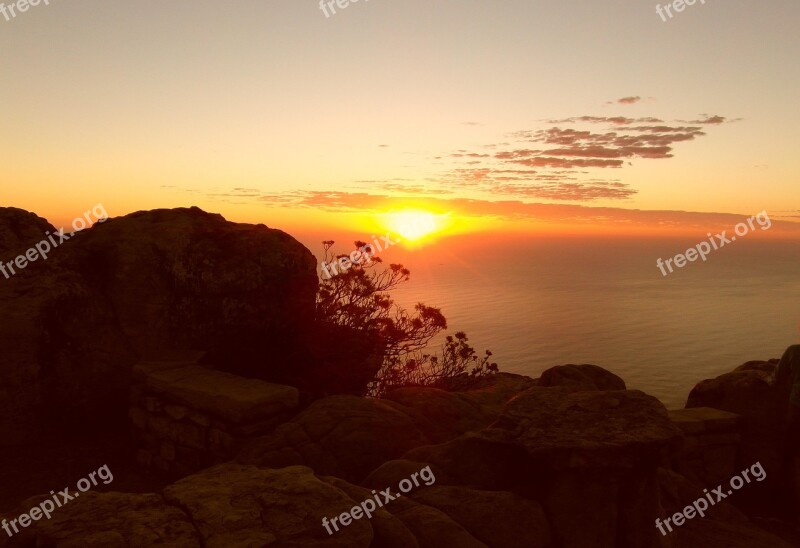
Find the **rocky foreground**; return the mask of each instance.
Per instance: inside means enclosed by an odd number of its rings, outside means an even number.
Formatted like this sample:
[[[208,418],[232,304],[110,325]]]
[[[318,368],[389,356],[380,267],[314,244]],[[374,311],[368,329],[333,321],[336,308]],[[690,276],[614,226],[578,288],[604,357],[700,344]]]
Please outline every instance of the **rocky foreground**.
[[[292,239],[268,228],[236,225],[195,209],[138,213],[109,221],[78,236],[62,254],[12,280],[0,280],[0,301],[9,315],[0,322],[0,339],[10,351],[0,355],[0,407],[7,413],[4,434],[22,439],[64,408],[71,419],[60,422],[64,428],[81,428],[71,421],[101,413],[136,439],[138,464],[163,474],[165,487],[151,493],[87,492],[10,538],[0,531],[0,546],[181,547],[258,547],[262,546],[636,548],[722,547],[775,548],[795,545],[766,530],[782,532],[765,518],[778,517],[771,502],[785,498],[780,442],[787,387],[770,387],[765,381],[775,362],[755,362],[694,388],[686,410],[668,411],[657,399],[627,387],[622,379],[592,364],[552,367],[537,379],[502,373],[471,383],[456,378],[447,389],[416,387],[395,390],[379,401],[350,394],[374,364],[363,358],[347,376],[337,377],[341,362],[317,356],[314,346],[255,357],[282,337],[302,345],[313,337],[313,265],[309,252]],[[766,482],[751,485],[663,537],[654,520],[669,517],[758,460],[768,472]],[[399,482],[428,466],[436,481],[418,486],[377,510],[371,520],[359,519],[329,535],[321,520],[338,516],[388,488],[396,494]],[[0,241],[3,256],[28,245],[44,221],[30,214],[0,209],[0,228],[18,236]],[[3,518],[15,519],[43,499],[38,495],[22,502]],[[274,316],[263,325],[259,314],[285,314],[294,331],[290,334]],[[319,377],[331,382],[323,391]],[[343,340],[327,332],[327,340]]]

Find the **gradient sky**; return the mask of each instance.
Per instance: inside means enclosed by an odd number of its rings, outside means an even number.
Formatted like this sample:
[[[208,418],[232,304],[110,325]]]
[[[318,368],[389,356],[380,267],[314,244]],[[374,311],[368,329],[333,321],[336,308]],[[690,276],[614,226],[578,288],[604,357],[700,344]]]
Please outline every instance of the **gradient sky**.
[[[800,216],[798,74],[800,5],[796,0],[699,2],[664,23],[656,13],[656,2],[621,0],[599,2],[362,0],[326,19],[316,0],[126,2],[51,0],[0,24],[0,156],[3,164],[0,203],[30,210],[62,224],[100,201],[113,217],[140,209],[196,205],[235,221],[261,222],[293,232],[312,225],[353,230],[372,228],[374,213],[411,206],[453,214],[466,229],[551,230],[575,225],[620,226],[629,231],[708,225],[767,210],[774,219]]]

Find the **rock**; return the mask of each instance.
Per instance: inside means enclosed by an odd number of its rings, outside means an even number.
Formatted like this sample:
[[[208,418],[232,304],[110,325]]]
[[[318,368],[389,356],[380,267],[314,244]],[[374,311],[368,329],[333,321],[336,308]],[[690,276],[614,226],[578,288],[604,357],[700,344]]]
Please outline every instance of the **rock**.
[[[663,547],[668,548],[693,548],[701,546],[705,548],[789,548],[791,545],[752,524],[745,515],[728,502],[724,500],[709,506],[704,519],[696,515],[693,519],[685,521],[683,525],[674,528],[671,533],[664,527],[667,535],[662,537]],[[658,516],[661,520],[680,511],[705,495],[702,489],[677,473],[661,468],[658,472],[658,480],[660,496],[660,505]]]
[[[739,415],[741,437],[736,465],[743,467],[759,462],[768,472],[767,480],[750,489],[750,497],[755,507],[769,508],[775,500],[785,497],[784,488],[791,483],[783,476],[786,419],[788,414],[789,390],[788,384],[772,386],[767,382],[775,367],[775,360],[767,362],[749,362],[729,373],[698,383],[688,396],[687,409],[714,408]]]
[[[165,489],[164,496],[167,501],[186,510],[202,537],[203,546],[210,548],[226,548],[234,546],[296,546],[369,547],[374,539],[369,521],[357,520],[330,535],[322,525],[322,519],[334,517],[348,511],[360,501],[354,501],[340,490],[317,478],[310,469],[299,466],[270,470],[232,463],[219,465],[183,479]]]
[[[766,373],[771,374],[780,360],[778,359],[771,359],[766,361],[759,360],[755,360],[749,361],[736,368],[734,371],[739,371],[754,370],[761,371]]]
[[[140,363],[134,369],[134,376],[142,379],[146,389],[194,410],[208,413],[216,417],[235,423],[254,421],[292,410],[299,405],[299,391],[293,387],[268,383],[255,379],[247,379],[226,373],[192,365],[184,365],[172,363]],[[180,420],[189,413],[187,409],[178,417],[172,417]],[[170,407],[176,410],[176,406],[164,406],[168,413]]]
[[[83,547],[96,548],[125,548],[131,546],[162,546],[172,548],[201,548],[200,537],[186,514],[176,507],[167,505],[162,497],[156,494],[98,493],[89,491],[65,505],[54,510],[51,518],[33,522],[23,533],[10,539],[7,546],[49,546],[61,548]],[[46,497],[27,500],[20,512],[27,512]]]
[[[425,434],[428,439],[435,442],[447,441],[469,431],[481,430],[493,422],[499,415],[502,404],[497,405],[495,409],[481,407],[466,394],[449,392],[435,388],[419,387],[410,387],[392,390],[384,399],[401,404],[406,412],[412,419],[416,427]]]
[[[514,548],[518,546],[533,548],[544,548],[550,546],[551,540],[548,522],[541,505],[537,502],[524,499],[511,493],[499,491],[483,491],[460,486],[447,486],[435,485],[410,494],[416,501],[444,512],[474,537],[489,546],[500,548]]]
[[[390,510],[398,508],[393,502],[385,507],[381,507],[376,509],[370,521],[374,534],[373,546],[378,546],[382,548],[418,548],[419,545],[416,538],[400,519],[393,515]],[[338,488],[359,504],[374,497],[371,491],[362,487],[355,486],[341,479],[330,476],[325,476],[320,479]]]
[[[740,423],[740,416],[736,414],[708,407],[696,407],[686,409],[670,410],[668,413],[671,420],[686,434],[704,434],[722,431],[729,431],[739,427]]]
[[[46,238],[47,233],[55,233],[56,229],[46,220],[30,212],[21,209],[10,207],[0,207],[0,261],[7,263],[12,262],[17,256],[22,254],[37,243]],[[4,280],[4,275],[0,274],[0,281]]]
[[[572,391],[597,390],[625,390],[626,386],[624,381],[616,375],[598,366],[589,364],[575,365],[569,364],[550,368],[543,372],[539,380],[539,386],[548,387],[553,387],[557,386],[564,387]]]
[[[500,414],[506,402],[514,396],[535,385],[537,381],[523,376],[501,373],[471,380],[464,392],[452,392],[430,387],[411,387],[395,389],[386,394],[384,399],[393,401],[403,405],[417,427],[431,440],[435,442],[447,441],[467,432],[480,430],[490,425]]]
[[[682,510],[696,500],[705,496],[704,488],[709,491],[717,486],[701,487],[676,472],[659,467],[657,478],[660,497],[660,510],[659,517],[666,517]],[[729,502],[724,500],[711,505],[706,514],[709,518],[733,522],[748,522],[747,517]]]
[[[784,398],[779,387],[773,387],[766,381],[772,373],[766,362],[761,362],[761,366],[743,366],[732,372],[698,383],[690,393],[686,408],[709,407],[737,414],[743,417],[745,424],[750,419],[760,420],[782,418],[788,407],[788,389]]]
[[[538,381],[527,376],[501,372],[487,376],[470,379],[468,386],[458,390],[480,406],[493,409],[496,407],[500,410],[513,397],[528,389],[538,385]],[[457,390],[454,387],[448,390]]]
[[[437,485],[452,485],[457,483],[453,478],[449,478],[441,469],[434,465],[406,460],[399,459],[389,461],[383,464],[371,473],[362,483],[362,485],[381,490],[391,485],[396,484],[399,478],[407,478],[426,467],[430,467],[431,471],[435,478]]]
[[[499,419],[490,427],[478,433],[467,434],[444,444],[422,447],[409,451],[403,458],[418,462],[430,462],[459,483],[487,490],[508,491],[541,504],[549,518],[555,544],[563,547],[610,546],[637,548],[657,546],[657,539],[646,523],[657,508],[656,472],[659,462],[680,447],[682,433],[669,419],[666,411],[659,401],[638,391],[603,391],[566,393],[562,390],[538,387],[527,390],[510,401]]]
[[[405,548],[412,548],[416,546],[423,548],[436,548],[440,547],[453,548],[464,546],[472,548],[483,548],[487,546],[476,539],[464,528],[443,512],[433,507],[421,504],[409,497],[400,495],[393,500],[383,505],[372,520],[376,532],[375,545],[387,548],[395,546]],[[323,479],[342,490],[355,500],[362,501],[372,497],[372,491],[349,484],[337,478],[327,477]],[[398,495],[397,484],[402,478],[394,478],[386,487],[391,487],[391,495]]]
[[[698,547],[709,548],[792,548],[798,545],[787,543],[780,538],[753,525],[711,520],[692,520],[674,532],[675,537],[666,539],[665,546],[669,548],[694,548]]]
[[[597,466],[632,467],[668,455],[681,445],[682,434],[670,421],[666,410],[657,399],[638,391],[575,392],[567,395],[549,389],[533,388],[512,399],[507,405],[502,416],[485,434],[489,440],[513,442],[523,446],[530,455],[545,459],[552,468],[565,468]]]
[[[402,406],[390,401],[341,395],[329,397],[315,402],[304,411],[288,422],[278,426],[272,434],[254,439],[245,446],[237,458],[239,462],[275,468],[298,464],[309,466],[318,474],[336,476],[357,484],[370,472],[386,461],[400,456],[411,448],[430,443],[429,439],[417,428]]]
[[[227,222],[221,217],[194,208],[140,212],[99,223],[60,244],[45,261],[32,262],[22,273],[0,283],[0,307],[5,315],[0,327],[0,345],[5,349],[0,358],[0,432],[7,443],[24,440],[47,422],[59,429],[87,423],[119,425],[124,421],[132,366],[142,359],[180,359],[205,353],[204,364],[232,370],[244,364],[266,379],[284,376],[295,367],[284,358],[298,337],[313,326],[317,280],[314,256],[298,242],[283,232],[265,227]],[[7,250],[37,238],[40,230],[52,228],[36,216],[0,210],[0,227],[15,226],[3,240]]]
[[[208,352],[207,363],[234,366],[230,362],[247,356],[261,361],[266,354],[262,350],[276,350],[259,337],[275,338],[312,322],[317,281],[315,260],[309,251],[286,233],[263,226],[227,222],[221,215],[207,213],[197,208],[143,211],[108,220],[80,234],[80,239],[71,244],[61,266],[78,272],[112,306],[118,326],[142,359],[163,359],[167,353],[199,350]],[[226,356],[218,355],[222,350],[232,352]]]
[[[444,513],[432,507],[421,505],[417,505],[400,511],[395,514],[415,536],[420,548],[488,548],[488,545],[478,540]]]

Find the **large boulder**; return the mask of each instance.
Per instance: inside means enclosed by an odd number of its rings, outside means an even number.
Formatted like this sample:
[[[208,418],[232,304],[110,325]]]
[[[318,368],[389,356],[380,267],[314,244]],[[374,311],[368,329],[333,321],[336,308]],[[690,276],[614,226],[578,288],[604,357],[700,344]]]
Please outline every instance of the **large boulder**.
[[[676,473],[662,468],[658,472],[658,481],[660,500],[658,517],[662,520],[662,541],[664,548],[693,548],[701,546],[705,548],[788,548],[793,545],[758,527],[733,505],[739,503],[747,494],[738,491],[728,500],[718,501],[704,512],[705,516],[699,516],[696,512],[693,518],[685,521],[681,526],[672,526],[673,530],[669,531],[663,523],[664,519],[684,510],[694,502],[707,495],[699,486]],[[748,484],[747,490],[753,486]]]
[[[569,364],[550,368],[542,373],[539,380],[539,386],[548,387],[564,387],[572,391],[603,390],[625,390],[626,386],[624,380],[612,373],[598,366],[590,364],[583,364],[579,365]]]
[[[409,387],[396,389],[386,394],[384,398],[402,405],[415,424],[430,440],[438,443],[452,439],[467,432],[480,430],[488,426],[499,417],[505,404],[514,396],[536,385],[535,380],[525,376],[503,373],[492,375],[480,378],[465,379],[461,377],[452,378],[447,390],[429,387]],[[460,391],[450,391],[460,386]]]
[[[0,536],[0,546],[17,547],[43,546],[62,548],[123,548],[131,546],[156,546],[168,548],[198,548],[202,546],[200,536],[188,516],[181,509],[167,504],[159,494],[107,493],[87,492],[53,511],[49,520],[39,512],[40,519],[10,538],[5,533]],[[9,521],[44,501],[46,497],[31,498],[20,505],[19,512],[14,517],[6,516]]]
[[[772,385],[769,381],[778,360],[747,362],[733,371],[698,383],[689,395],[686,408],[711,407],[740,415],[741,441],[739,447],[737,466],[744,467],[760,462],[768,473],[767,479],[761,484],[752,487],[749,499],[762,513],[771,507],[775,501],[788,498],[787,486],[792,484],[785,475],[786,423],[789,406],[789,384]]]
[[[415,536],[407,526],[391,512],[397,509],[395,503],[389,503],[388,505],[377,508],[373,513],[370,521],[374,534],[373,546],[384,548],[419,548],[420,544]],[[354,485],[334,476],[322,476],[321,480],[329,483],[349,496],[351,499],[360,503],[376,496],[368,489]]]
[[[589,391],[571,392],[569,388],[536,388],[526,391],[511,400],[500,417],[492,426],[478,433],[470,433],[443,444],[410,450],[404,458],[411,461],[431,463],[460,484],[486,490],[507,491],[541,504],[550,520],[554,542],[565,548],[603,547],[636,548],[657,546],[659,540],[647,524],[658,509],[656,471],[661,460],[679,449],[683,433],[669,420],[666,410],[659,401],[638,391]]]
[[[465,392],[450,392],[430,387],[411,387],[394,390],[383,399],[364,398],[342,395],[328,397],[314,402],[308,408],[288,422],[279,426],[272,434],[254,439],[244,447],[237,460],[241,462],[273,467],[300,464],[313,468],[317,473],[337,476],[357,484],[383,463],[399,457],[412,448],[453,439],[465,433],[484,429],[497,419],[507,401],[535,383],[531,378],[500,374],[488,378]]]
[[[202,350],[208,352],[207,362],[232,367],[231,362],[255,359],[267,369],[273,360],[261,351],[275,349],[275,343],[300,326],[308,326],[313,318],[317,278],[314,258],[308,250],[288,234],[265,226],[231,223],[218,214],[209,214],[197,208],[139,212],[106,221],[81,234],[78,240],[71,243],[59,266],[77,272],[114,311],[117,325],[142,359],[161,358],[165,353]]]
[[[47,232],[53,233],[57,230],[46,220],[33,213],[18,208],[0,207],[0,261],[7,263],[11,262],[16,256],[23,254],[26,250],[45,238]],[[1,274],[0,281],[6,276]],[[12,275],[9,271],[8,276]]]
[[[415,501],[443,512],[469,532],[474,537],[489,546],[497,548],[512,548],[518,546],[524,546],[530,548],[545,548],[551,545],[551,537],[548,522],[541,504],[504,491],[484,491],[461,486],[447,486],[435,485],[410,495]]]
[[[277,427],[273,433],[253,440],[243,448],[237,460],[244,463],[273,467],[304,465],[311,467],[318,474],[336,476],[357,484],[377,467],[388,460],[399,457],[409,449],[430,443],[429,439],[419,430],[401,405],[388,401],[342,395],[318,400],[290,421]]]
[[[287,348],[313,325],[317,279],[314,258],[306,248],[285,233],[259,225],[232,224],[221,217],[193,208],[140,212],[99,223],[59,244],[45,260],[37,260],[8,280],[0,279],[0,308],[5,312],[0,327],[0,432],[7,443],[24,438],[44,422],[74,424],[77,418],[91,418],[91,424],[123,421],[132,365],[141,359],[179,359],[206,354],[205,365],[230,370],[246,369],[262,378],[279,382],[298,366],[287,358]],[[0,248],[13,252],[41,238],[53,228],[40,218],[14,210],[0,210],[0,228],[10,228]],[[301,366],[313,367],[313,358],[307,354]]]
[[[370,547],[374,535],[370,523],[365,520],[356,520],[338,532],[328,534],[322,524],[322,519],[335,517],[357,505],[361,500],[353,500],[342,491],[316,477],[310,469],[298,466],[275,470],[271,470],[231,463],[217,466],[181,480],[164,490],[166,501],[185,510],[200,533],[206,548],[225,548],[235,546],[291,546]]]
[[[422,504],[411,498],[400,495],[395,488],[390,493],[396,495],[395,499],[382,506],[371,521],[375,534],[375,545],[384,548],[487,548],[488,545],[480,541],[461,524],[446,513],[433,506]],[[321,478],[329,482],[348,494],[354,500],[364,500],[374,497],[370,490],[348,484],[337,478]]]

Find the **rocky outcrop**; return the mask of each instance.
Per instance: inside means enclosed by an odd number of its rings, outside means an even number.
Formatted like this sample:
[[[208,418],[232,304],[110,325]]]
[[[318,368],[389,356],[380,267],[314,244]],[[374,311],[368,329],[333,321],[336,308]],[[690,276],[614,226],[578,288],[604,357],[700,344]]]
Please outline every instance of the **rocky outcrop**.
[[[640,547],[657,546],[658,540],[653,531],[643,526],[656,511],[658,503],[656,473],[659,462],[679,446],[682,434],[670,421],[664,408],[656,399],[636,391],[610,391],[570,392],[564,389],[532,388],[512,399],[499,419],[490,427],[480,432],[467,434],[448,443],[415,449],[405,455],[408,460],[432,463],[457,482],[487,490],[507,491],[540,503],[548,517],[555,544],[564,548],[594,546]]]
[[[9,262],[18,255],[23,253],[29,248],[45,238],[47,232],[53,233],[57,230],[46,220],[33,213],[18,208],[0,207],[0,261]],[[0,275],[0,281],[4,276]]]
[[[52,251],[48,259],[36,261],[10,279],[0,279],[0,308],[5,314],[0,326],[0,402],[1,432],[6,442],[21,439],[45,422],[65,427],[90,417],[92,424],[105,420],[123,424],[132,366],[141,359],[174,359],[206,353],[205,364],[224,369],[245,368],[263,378],[282,378],[294,369],[284,357],[299,333],[312,328],[317,280],[314,258],[308,250],[285,233],[267,227],[226,222],[222,217],[193,208],[142,212],[107,220],[75,235]],[[10,227],[2,247],[9,250],[43,238],[50,225],[31,214],[0,210],[0,227]],[[308,370],[314,362],[307,354],[302,364]]]
[[[385,399],[372,399],[349,396],[335,396],[316,401],[300,414],[278,428],[270,435],[255,439],[246,444],[238,459],[242,462],[272,467],[298,464],[309,466],[319,473],[336,476],[358,483],[384,462],[398,458],[410,449],[455,438],[466,432],[483,429],[497,419],[506,401],[534,383],[531,379],[515,375],[499,374],[490,377],[469,391],[455,393],[433,388],[418,387],[398,389],[388,394]]]
[[[737,467],[741,434],[740,419],[739,415],[706,407],[669,411],[670,419],[682,430],[685,436],[683,448],[671,458],[672,468],[699,485],[715,486],[727,481],[740,470]]]
[[[740,511],[729,502],[723,500],[709,507],[704,517],[695,516],[661,538],[663,548],[693,548],[697,547],[712,548],[740,547],[745,548],[789,548],[795,545],[784,541],[779,537],[764,530],[754,524]],[[660,497],[659,518],[664,519],[684,510],[686,506],[699,499],[703,498],[706,494],[700,486],[677,473],[666,469],[659,469],[658,482]]]
[[[329,535],[323,527],[321,519],[326,516],[333,517],[351,509],[357,503],[340,490],[317,478],[310,469],[303,467],[290,467],[278,470],[268,470],[237,464],[228,464],[215,467],[177,482],[165,490],[164,495],[167,501],[184,509],[196,526],[207,548],[226,548],[234,546],[318,546],[369,547],[373,537],[373,532],[368,520],[355,521],[335,535]]]
[[[237,460],[244,463],[270,467],[280,467],[292,465],[305,465],[314,469],[317,473],[339,477],[358,484],[368,473],[388,460],[399,457],[411,448],[430,443],[429,439],[417,428],[401,406],[392,402],[351,396],[332,396],[313,403],[304,411],[288,422],[276,428],[273,434],[253,440],[244,447]]]
[[[133,546],[156,546],[173,548],[196,548],[200,546],[200,535],[193,525],[188,515],[178,508],[167,504],[160,494],[104,493],[88,492],[54,511],[50,519],[41,518],[12,537],[2,534],[0,538],[0,546],[17,547],[41,546],[65,548],[72,547],[111,548]],[[44,497],[31,499],[20,505],[19,512],[27,512]]]
[[[487,491],[458,486],[432,486],[412,495],[415,501],[441,511],[464,528],[471,535],[488,546],[523,546],[531,548],[544,548],[551,545],[550,527],[543,508],[539,503],[505,491]],[[485,518],[492,516],[491,521]]]
[[[760,462],[768,474],[766,481],[750,488],[750,499],[759,512],[769,514],[776,501],[784,501],[784,505],[789,504],[791,497],[787,489],[791,483],[785,474],[786,418],[788,413],[789,385],[772,385],[767,381],[773,372],[778,360],[747,362],[733,371],[712,379],[702,381],[692,390],[688,398],[687,409],[710,407],[739,415],[741,437],[736,465],[739,469]]]
[[[514,548],[520,545],[545,548],[741,548],[785,546],[780,539],[759,528],[726,501],[718,505],[704,518],[691,520],[664,537],[654,525],[657,517],[671,516],[702,495],[702,486],[661,465],[683,456],[685,436],[717,435],[736,424],[737,418],[719,411],[698,409],[670,415],[656,399],[634,390],[600,390],[596,382],[585,391],[572,386],[542,387],[531,379],[499,374],[453,394],[432,388],[408,388],[392,392],[390,401],[339,395],[318,400],[268,434],[249,440],[236,461],[213,466],[181,479],[157,494],[90,493],[66,507],[53,520],[37,522],[10,543],[16,546],[125,546],[148,545],[201,546],[345,546],[444,548]],[[139,401],[148,414],[148,401],[176,424],[202,423],[225,419],[230,427],[271,418],[295,406],[297,394],[293,390],[175,363],[143,365],[137,369]],[[427,467],[430,474],[425,481],[377,509],[371,519],[360,518],[329,533],[322,520],[336,517],[387,490],[399,496],[400,482]],[[16,513],[26,512],[34,503],[27,500]],[[109,511],[112,505],[121,507],[119,515]]]

